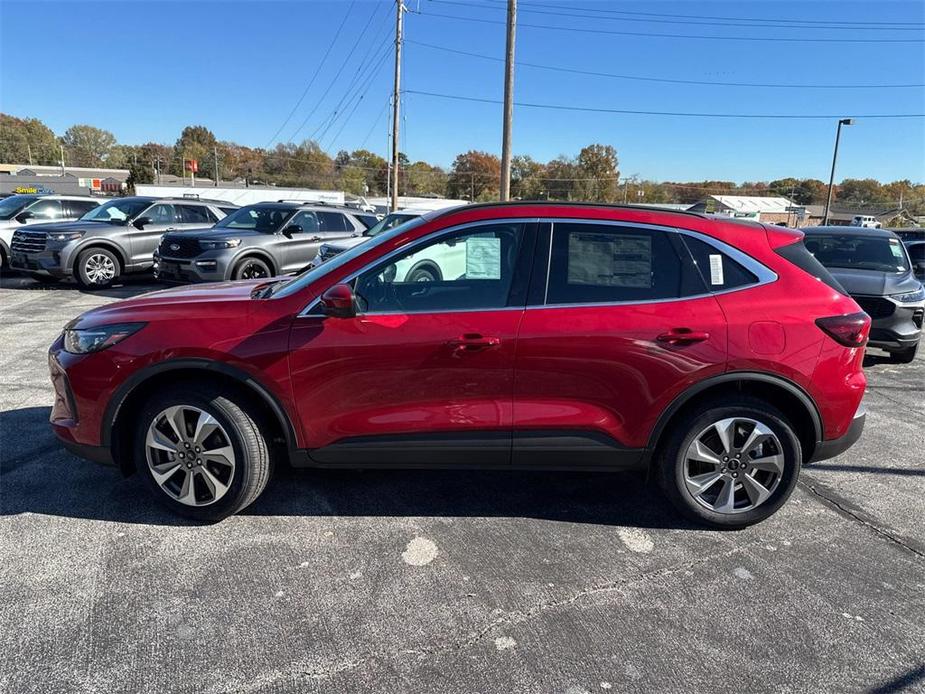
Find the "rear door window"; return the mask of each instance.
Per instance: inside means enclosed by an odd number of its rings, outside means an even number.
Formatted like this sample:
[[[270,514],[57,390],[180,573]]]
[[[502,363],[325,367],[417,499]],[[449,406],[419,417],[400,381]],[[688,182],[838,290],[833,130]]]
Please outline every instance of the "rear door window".
[[[59,219],[64,215],[63,211],[61,201],[57,200],[39,200],[26,209],[32,215],[31,220],[52,220]]]
[[[322,233],[339,232],[348,231],[354,228],[349,224],[343,214],[334,212],[322,212],[320,211],[316,213],[319,221],[319,229]]]
[[[151,223],[156,225],[167,224],[172,224],[176,222],[176,214],[173,205],[160,203],[154,205],[142,215],[151,219]]]
[[[69,209],[69,216],[76,218],[82,217],[85,214],[96,207],[97,207],[97,202],[90,200],[84,201],[70,200],[66,202]]]
[[[189,224],[200,224],[206,226],[210,226],[218,220],[211,213],[207,207],[200,205],[181,205],[176,205],[180,223]]]
[[[545,301],[546,305],[638,302],[669,299],[703,293],[703,286],[690,264],[683,261],[667,231],[599,224],[567,223],[555,222],[553,226]]]

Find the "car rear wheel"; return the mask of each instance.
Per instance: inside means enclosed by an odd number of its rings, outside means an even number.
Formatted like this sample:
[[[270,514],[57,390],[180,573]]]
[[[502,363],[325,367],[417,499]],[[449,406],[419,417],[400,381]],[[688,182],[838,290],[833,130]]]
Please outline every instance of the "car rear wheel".
[[[255,258],[246,258],[239,262],[235,268],[233,278],[236,280],[244,280],[268,278],[273,274],[268,264],[262,260]]]
[[[672,503],[686,516],[698,522],[721,528],[742,528],[768,518],[786,502],[795,487],[802,462],[801,448],[793,428],[778,410],[762,400],[742,397],[730,402],[713,402],[690,413],[675,425],[658,458],[656,471],[659,484]]]
[[[421,267],[412,270],[405,281],[408,282],[434,282],[438,280],[437,275],[434,270],[428,267]]]
[[[138,468],[159,501],[178,514],[202,521],[218,521],[243,509],[256,499],[266,486],[271,468],[267,440],[249,404],[238,396],[219,393],[212,389],[178,387],[167,391],[151,399],[142,410],[135,436],[135,454]]]
[[[902,350],[890,352],[889,357],[891,362],[905,364],[910,363],[915,360],[918,348],[918,342],[915,346]]]
[[[77,262],[77,278],[80,285],[89,289],[99,289],[108,287],[121,275],[121,265],[119,260],[113,252],[102,248],[91,248],[80,253]]]

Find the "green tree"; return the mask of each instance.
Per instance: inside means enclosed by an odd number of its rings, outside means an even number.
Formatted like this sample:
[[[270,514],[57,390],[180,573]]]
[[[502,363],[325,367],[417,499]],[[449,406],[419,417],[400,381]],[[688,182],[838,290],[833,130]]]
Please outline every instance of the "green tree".
[[[408,195],[433,195],[444,196],[446,189],[447,175],[440,167],[431,165],[421,160],[408,165],[404,168],[402,193]]]
[[[575,190],[580,199],[605,202],[615,202],[618,198],[618,181],[619,175],[617,154],[615,148],[610,145],[592,144],[582,149],[578,155],[577,164],[578,181]]]
[[[184,165],[184,160],[196,160],[201,175],[211,177],[214,148],[218,146],[218,141],[212,132],[203,125],[185,126],[174,146],[174,154],[169,169],[170,173],[181,177],[185,174]]]
[[[517,155],[512,158],[511,169],[511,187],[512,197],[525,200],[538,200],[545,198],[545,185],[543,179],[546,169],[545,165],[536,161],[527,155]]]
[[[97,167],[105,165],[116,143],[116,137],[110,132],[90,125],[78,124],[67,129],[61,138],[61,143],[64,147],[68,165],[81,167]]]
[[[869,179],[845,179],[839,184],[836,198],[839,202],[854,205],[867,205],[879,203],[884,201],[884,196],[882,190],[881,185],[877,180],[868,178]]]
[[[59,163],[60,156],[58,142],[54,132],[38,119],[23,119],[0,113],[0,162],[15,164],[29,164],[31,155],[31,163],[35,165],[54,165]]]
[[[543,181],[545,188],[545,198],[555,200],[569,200],[576,199],[576,180],[579,176],[578,167],[575,160],[563,155],[548,162],[545,167],[545,174]]]

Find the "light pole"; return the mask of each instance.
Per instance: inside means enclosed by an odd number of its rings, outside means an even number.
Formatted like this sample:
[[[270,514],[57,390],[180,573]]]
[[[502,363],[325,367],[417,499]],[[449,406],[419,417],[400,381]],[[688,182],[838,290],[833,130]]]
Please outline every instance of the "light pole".
[[[825,227],[828,223],[833,191],[834,179],[841,129],[843,125],[848,126],[853,125],[853,119],[847,118],[838,120],[833,157],[827,197],[822,224]]]

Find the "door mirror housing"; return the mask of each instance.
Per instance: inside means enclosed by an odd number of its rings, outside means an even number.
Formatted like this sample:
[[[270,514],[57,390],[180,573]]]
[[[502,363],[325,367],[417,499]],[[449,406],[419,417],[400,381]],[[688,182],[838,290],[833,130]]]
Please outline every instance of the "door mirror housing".
[[[303,229],[300,225],[294,224],[288,226],[284,228],[282,232],[287,238],[291,238],[292,234],[299,233],[303,233]]]
[[[139,217],[133,221],[133,226],[140,230],[144,229],[145,226],[151,224],[153,220],[149,217]]]
[[[338,318],[350,318],[356,316],[356,302],[353,290],[348,284],[336,284],[325,291],[320,298],[322,312],[327,316]]]
[[[34,217],[34,213],[31,212],[27,210],[22,212],[21,212],[15,216],[15,220],[23,224],[27,223],[28,220]]]

